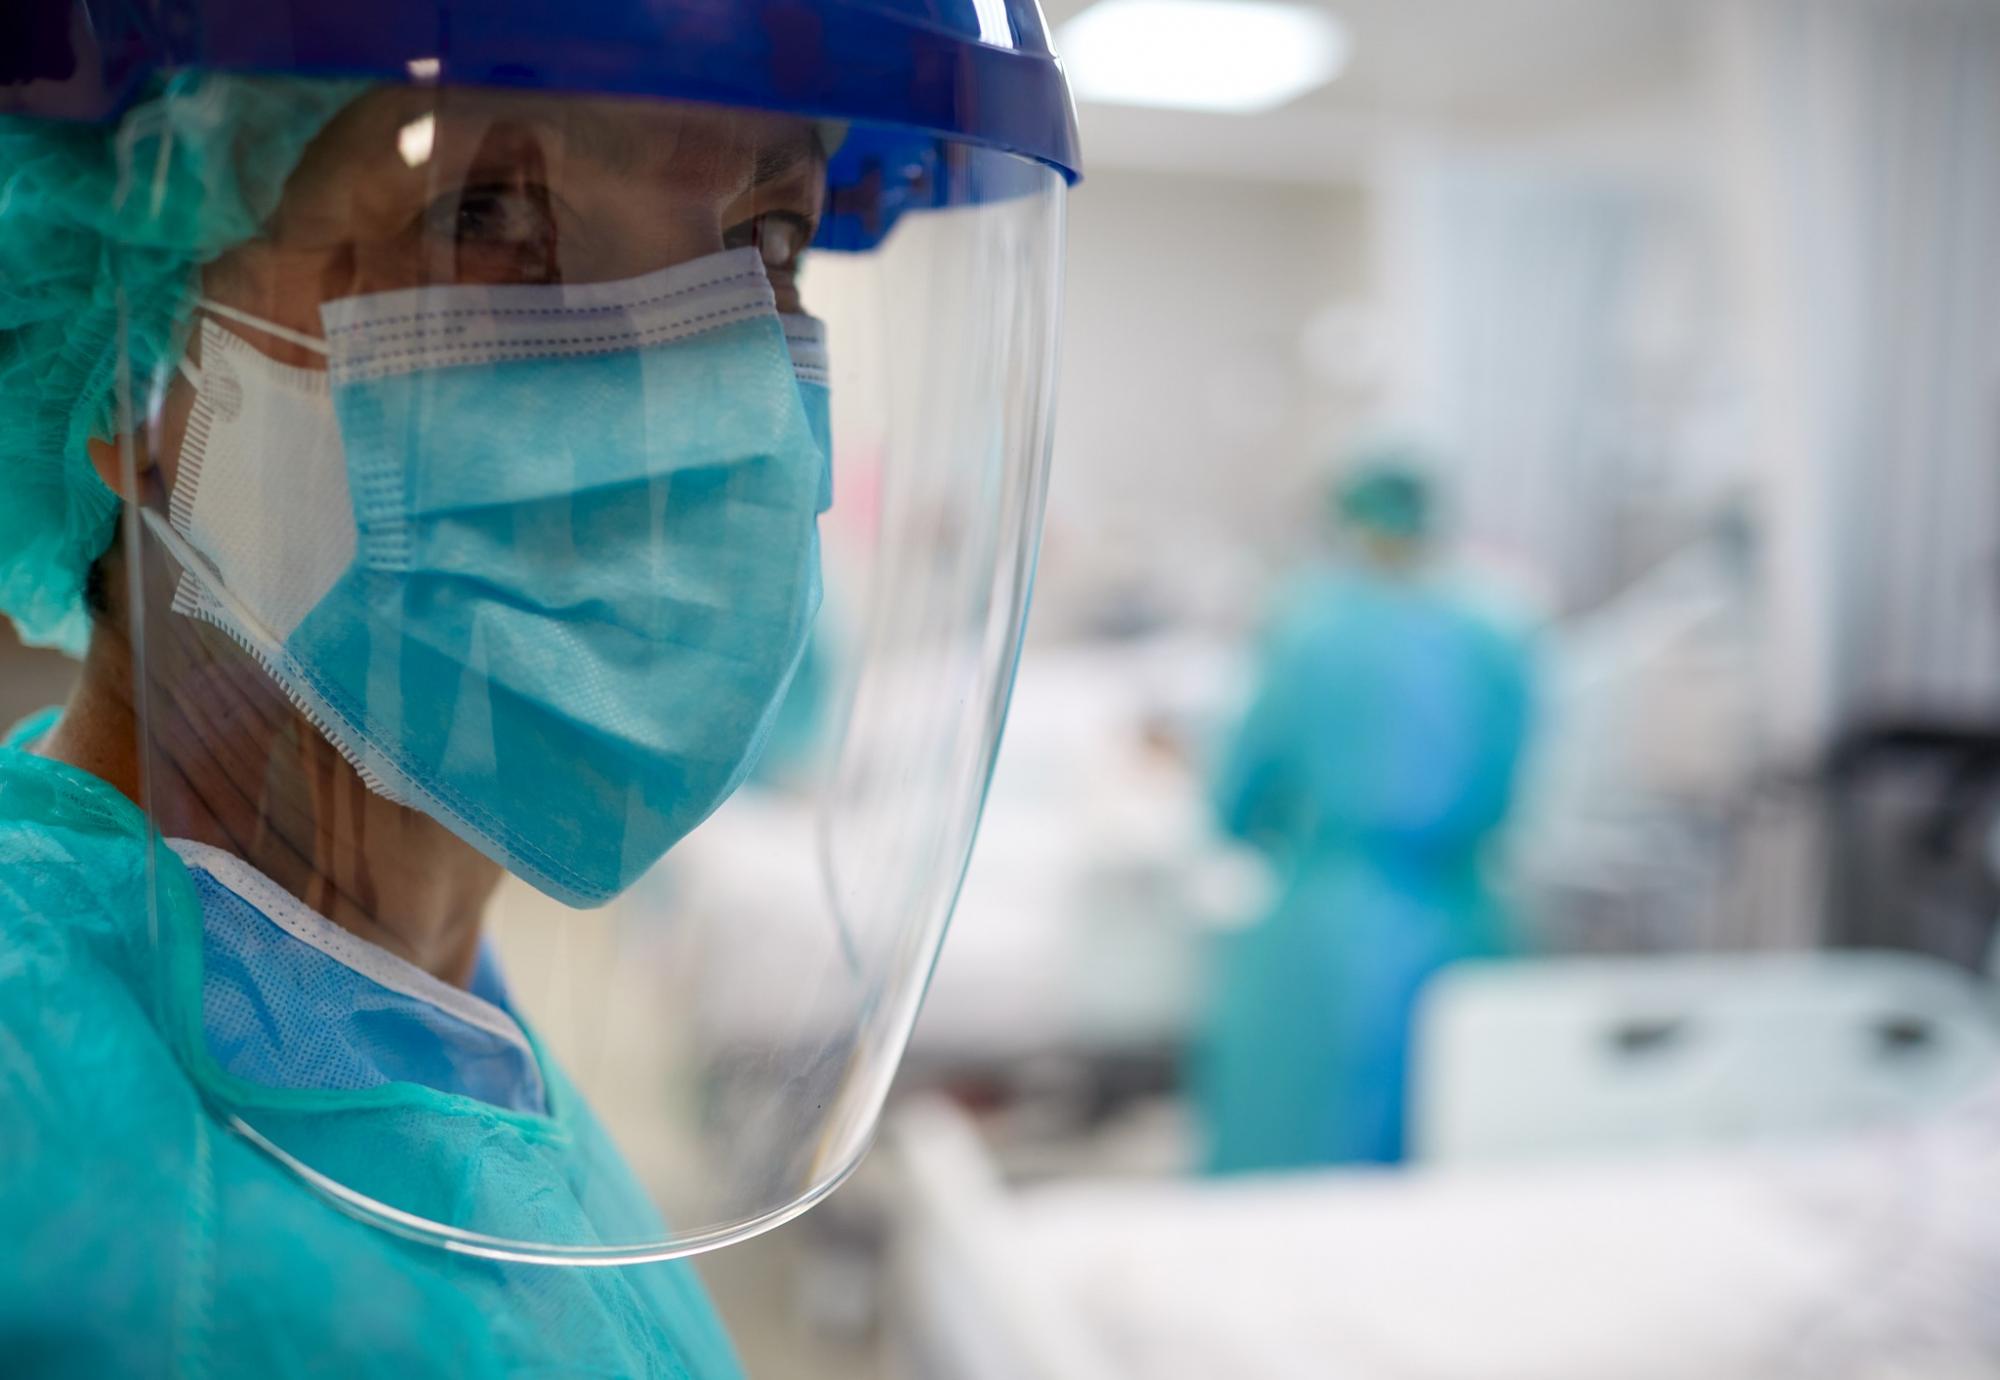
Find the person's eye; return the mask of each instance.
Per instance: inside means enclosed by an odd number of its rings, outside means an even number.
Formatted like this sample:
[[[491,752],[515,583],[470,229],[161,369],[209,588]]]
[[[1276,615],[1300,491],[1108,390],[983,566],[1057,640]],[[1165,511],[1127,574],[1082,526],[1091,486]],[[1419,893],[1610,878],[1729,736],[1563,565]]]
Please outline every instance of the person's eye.
[[[793,212],[774,211],[762,214],[731,229],[724,236],[728,248],[757,247],[768,273],[775,275],[795,273],[815,233],[815,228],[810,218]]]
[[[547,193],[538,187],[517,185],[472,187],[434,203],[429,220],[431,233],[462,246],[540,246],[553,236],[554,220]]]
[[[449,273],[459,281],[490,283],[548,283],[560,279],[558,219],[553,197],[543,185],[527,177],[477,182],[436,199],[423,215],[423,233],[434,247],[433,264],[449,263]]]

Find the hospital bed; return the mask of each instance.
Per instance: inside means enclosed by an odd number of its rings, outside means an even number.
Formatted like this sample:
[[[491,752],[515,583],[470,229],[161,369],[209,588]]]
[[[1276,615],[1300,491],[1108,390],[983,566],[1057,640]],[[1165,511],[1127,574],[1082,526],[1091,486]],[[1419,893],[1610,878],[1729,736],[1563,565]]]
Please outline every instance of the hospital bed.
[[[1759,1140],[1820,1136],[1910,1119],[1972,1090],[2000,1066],[2000,1003],[1991,984],[1945,963],[1894,952],[1815,953],[1591,958],[1459,965],[1428,984],[1417,1012],[1411,1137],[1414,1156],[1433,1163],[1464,1164],[1730,1145]]]
[[[1354,1380],[1856,1380],[1903,1376],[1947,1380],[2000,1374],[2000,1050],[1979,992],[1897,964],[1850,974],[1840,963],[1760,961],[1670,974],[1655,991],[1730,992],[1737,1015],[1706,1020],[1722,1074],[1713,1105],[1700,1105],[1692,1073],[1654,1082],[1653,1147],[1630,1135],[1610,1154],[1592,1117],[1642,1112],[1655,1071],[1623,1064],[1637,1089],[1609,1094],[1610,1075],[1578,1055],[1543,1081],[1570,1084],[1581,1110],[1557,1119],[1577,1144],[1481,1141],[1490,1106],[1462,1114],[1423,1096],[1441,1163],[1401,1171],[1334,1171],[1221,1181],[1127,1180],[1008,1186],[973,1120],[945,1102],[912,1104],[895,1119],[887,1151],[901,1185],[891,1297],[902,1374],[915,1380],[1178,1380],[1182,1377],[1350,1377]],[[1887,1056],[1938,1061],[1894,1107],[1873,1095],[1784,1099],[1757,1124],[1735,1119],[1749,1085],[1775,1090],[1769,1075],[1731,1068],[1782,1014],[1847,1009],[1847,1061],[1864,1069],[1880,1056],[1876,1020],[1925,1000],[1934,1053]],[[1565,1004],[1526,972],[1485,978],[1524,987],[1480,1011],[1474,976],[1426,1016],[1458,1029],[1438,1047],[1450,1077],[1473,1072],[1456,1040],[1507,1024],[1508,1014]],[[1495,1060],[1556,1048],[1553,1029],[1592,1030],[1572,1011],[1491,1054]],[[1773,990],[1769,1024],[1744,1007],[1751,977]],[[1686,1007],[1727,1013],[1730,1003],[1689,997]],[[1525,1109],[1534,1121],[1556,1100],[1551,1092]],[[1507,1084],[1518,1092],[1536,1080],[1523,1068]]]

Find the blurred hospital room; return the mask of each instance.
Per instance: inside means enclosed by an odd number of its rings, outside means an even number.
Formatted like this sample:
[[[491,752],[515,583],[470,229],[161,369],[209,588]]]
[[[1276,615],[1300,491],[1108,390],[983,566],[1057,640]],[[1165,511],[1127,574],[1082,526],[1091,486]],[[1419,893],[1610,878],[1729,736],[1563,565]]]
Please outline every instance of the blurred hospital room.
[[[872,1151],[826,1202],[740,1246],[695,1259],[752,1377],[916,1380],[1963,1380],[2000,1375],[2000,0],[1044,0],[1076,101],[1086,172],[1071,197],[1053,458],[1029,630],[968,871],[933,976]],[[948,499],[877,493],[866,465],[835,474],[826,601],[803,667],[752,782],[590,926],[536,927],[537,894],[510,881],[495,904],[496,940],[541,1035],[591,1091],[660,1080],[648,1020],[665,998],[623,986],[635,907],[656,917],[663,963],[686,936],[777,936],[700,956],[702,973],[756,969],[693,1015],[714,1076],[704,1106],[754,1097],[766,1052],[815,1038],[802,938],[852,839],[820,815],[853,734],[872,731],[848,673],[872,635],[865,574],[836,578],[875,520],[927,532],[943,587],[960,537]],[[75,663],[8,643],[0,661],[0,720],[62,701]],[[606,1115],[641,1178],[677,1151]],[[808,258],[830,298],[862,287]],[[835,373],[835,453],[851,445]]]

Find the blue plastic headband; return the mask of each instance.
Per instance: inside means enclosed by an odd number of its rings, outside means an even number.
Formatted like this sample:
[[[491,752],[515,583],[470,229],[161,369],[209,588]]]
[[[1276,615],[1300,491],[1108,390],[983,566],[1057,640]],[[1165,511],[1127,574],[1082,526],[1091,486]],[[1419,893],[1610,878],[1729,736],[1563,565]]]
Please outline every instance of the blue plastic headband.
[[[1049,165],[1073,183],[1080,171],[1073,106],[1036,0],[10,0],[0,21],[0,111],[87,122],[114,119],[157,75],[183,67],[312,77],[343,77],[693,100],[846,121],[854,126],[829,169],[830,209],[819,241],[826,247],[863,250],[877,243],[904,210],[1015,195],[1034,179],[1001,170],[1010,160],[954,152],[953,144],[1014,154]]]

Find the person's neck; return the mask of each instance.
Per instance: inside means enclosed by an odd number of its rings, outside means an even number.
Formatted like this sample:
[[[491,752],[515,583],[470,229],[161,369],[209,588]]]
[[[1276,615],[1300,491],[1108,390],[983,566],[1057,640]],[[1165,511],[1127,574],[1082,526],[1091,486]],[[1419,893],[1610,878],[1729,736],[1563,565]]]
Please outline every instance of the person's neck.
[[[78,684],[57,725],[35,751],[101,778],[146,809],[163,836],[210,844],[236,854],[328,920],[458,986],[469,985],[476,964],[483,916],[501,870],[427,817],[375,795],[321,736],[295,714],[242,732],[226,746],[240,749],[233,764],[217,749],[214,720],[194,731],[178,695],[161,695],[150,752],[142,753],[130,658],[121,640],[96,637]],[[255,721],[256,716],[222,716],[221,723]]]
[[[130,696],[129,656],[121,642],[115,653],[103,645],[107,639],[95,638],[92,643],[79,679],[53,728],[30,749],[38,755],[70,765],[108,783],[136,805],[143,807],[135,715]]]

